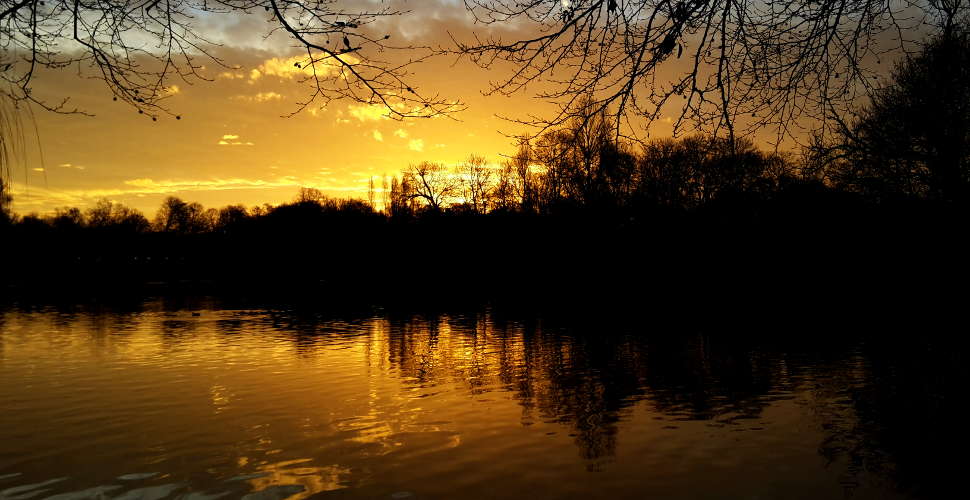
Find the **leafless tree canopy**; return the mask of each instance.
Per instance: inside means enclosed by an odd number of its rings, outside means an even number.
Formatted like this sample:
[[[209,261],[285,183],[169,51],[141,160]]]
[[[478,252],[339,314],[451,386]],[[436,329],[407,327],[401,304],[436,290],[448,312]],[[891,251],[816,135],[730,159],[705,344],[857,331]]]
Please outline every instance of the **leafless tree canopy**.
[[[177,81],[191,82],[205,78],[200,71],[204,64],[227,64],[214,51],[213,35],[203,30],[204,19],[233,13],[264,17],[267,21],[267,35],[284,31],[305,54],[305,59],[296,62],[311,90],[294,112],[311,105],[324,105],[333,99],[347,99],[358,102],[386,104],[390,116],[398,118],[431,116],[456,111],[462,106],[453,100],[419,90],[411,82],[411,66],[432,54],[420,47],[396,45],[388,34],[377,31],[381,21],[408,13],[383,3],[336,0],[291,1],[277,0],[0,0],[0,76],[8,85],[0,86],[0,92],[17,101],[28,101],[58,112],[86,112],[71,105],[68,95],[52,101],[31,91],[34,78],[44,68],[91,67],[118,100],[125,101],[152,118],[164,113],[175,114],[165,106],[168,86]]]
[[[848,191],[855,191],[876,199],[889,199],[903,196],[961,203],[970,196],[970,33],[959,33],[935,38],[921,52],[898,63],[891,74],[891,81],[876,92],[870,103],[850,120],[834,120],[838,131],[829,138],[818,137],[812,147],[807,149],[807,165],[834,185]]]
[[[452,33],[457,45],[443,52],[458,53],[487,68],[499,61],[512,62],[511,70],[489,88],[497,93],[535,92],[560,107],[552,116],[518,118],[544,129],[565,123],[580,100],[589,99],[611,116],[618,132],[639,138],[645,125],[669,118],[675,132],[699,129],[732,138],[768,127],[777,133],[777,141],[799,136],[805,121],[848,110],[859,96],[868,95],[887,61],[917,47],[928,32],[951,29],[965,18],[966,0],[463,0],[477,22],[490,26],[480,34]],[[413,86],[410,67],[441,50],[397,45],[380,27],[407,14],[407,2],[332,0],[0,0],[0,76],[9,84],[0,88],[8,97],[63,112],[78,111],[66,100],[50,100],[31,91],[38,69],[91,66],[116,97],[152,117],[171,112],[164,102],[171,81],[199,79],[203,63],[228,64],[218,58],[203,20],[230,13],[265,17],[268,34],[285,33],[306,55],[296,62],[311,90],[293,111],[339,99],[387,105],[388,113],[397,118],[431,116],[460,110],[460,103]]]
[[[567,122],[576,104],[591,96],[597,106],[617,118],[618,131],[638,135],[643,126],[669,117],[676,132],[700,129],[730,138],[770,126],[779,141],[799,135],[806,119],[818,119],[831,112],[845,112],[859,96],[868,94],[887,59],[916,48],[927,31],[951,29],[963,17],[967,2],[960,0],[464,0],[478,22],[496,26],[513,24],[531,29],[531,36],[520,38],[454,36],[460,53],[487,68],[502,60],[513,63],[514,71],[492,84],[490,91],[509,95],[534,85],[540,96],[560,106],[558,115],[518,119],[544,129]]]
[[[440,211],[443,207],[460,194],[460,184],[444,164],[430,162],[424,162],[408,167],[403,176],[403,184],[410,187],[411,191],[405,195],[412,199],[422,200],[432,211]]]

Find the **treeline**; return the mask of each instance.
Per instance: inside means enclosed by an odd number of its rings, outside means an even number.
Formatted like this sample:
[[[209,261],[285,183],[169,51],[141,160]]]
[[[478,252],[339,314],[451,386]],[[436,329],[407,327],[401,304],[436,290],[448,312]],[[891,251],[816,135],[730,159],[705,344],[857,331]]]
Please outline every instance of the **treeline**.
[[[650,294],[702,293],[758,282],[763,290],[784,286],[807,290],[853,276],[854,285],[900,287],[908,282],[898,278],[904,266],[921,266],[907,280],[932,272],[955,279],[965,271],[965,244],[954,229],[964,226],[970,181],[970,78],[962,76],[970,64],[953,66],[946,61],[970,60],[967,36],[957,35],[929,43],[924,52],[897,65],[891,82],[854,121],[842,121],[799,154],[764,151],[747,139],[701,136],[634,143],[619,139],[607,113],[587,101],[563,127],[520,142],[516,154],[497,166],[476,155],[454,167],[426,161],[372,184],[366,200],[329,198],[314,188],[303,188],[292,202],[274,206],[209,208],[174,197],[167,198],[152,218],[105,199],[89,210],[62,209],[49,216],[11,214],[9,194],[0,187],[0,234],[10,267],[1,275],[10,283],[91,283],[109,278],[143,282],[298,283],[300,288],[322,284],[435,295],[457,289],[466,295],[492,290],[530,295],[535,290],[616,289],[617,280]],[[829,293],[848,293],[854,288],[843,286]]]
[[[826,192],[834,190],[813,176],[807,176],[794,156],[761,151],[751,141],[699,136],[651,141],[639,148],[614,140],[615,130],[602,113],[575,117],[569,127],[547,133],[533,141],[522,140],[516,154],[500,167],[488,165],[482,157],[472,156],[452,169],[440,163],[425,162],[408,167],[400,177],[384,180],[383,204],[392,218],[444,212],[467,214],[507,213],[557,215],[584,212],[589,215],[606,216],[613,214],[635,215],[653,212],[686,213],[709,207],[716,203],[738,203],[742,201],[767,201],[790,189],[805,189]]]
[[[800,153],[765,151],[746,138],[697,135],[680,139],[655,139],[643,143],[621,140],[608,112],[587,99],[574,108],[569,122],[540,136],[520,139],[516,153],[500,165],[490,164],[483,157],[474,155],[453,167],[429,161],[410,166],[398,175],[383,178],[379,189],[371,179],[367,201],[332,199],[311,188],[304,188],[291,204],[246,208],[237,204],[213,210],[172,197],[166,199],[152,220],[127,207],[104,200],[85,212],[75,208],[61,209],[51,216],[16,216],[9,211],[10,197],[0,182],[0,224],[71,230],[86,228],[136,233],[150,231],[184,234],[230,231],[255,219],[267,218],[278,222],[317,211],[328,216],[356,218],[378,216],[396,220],[445,215],[566,215],[626,220],[712,211],[753,217],[780,208],[813,212],[901,204],[911,211],[920,203],[962,207],[970,198],[970,69],[970,39],[964,30],[955,30],[928,42],[922,52],[897,63],[889,80],[853,118],[832,117]]]
[[[83,210],[75,207],[56,209],[54,213],[44,216],[33,214],[19,216],[6,209],[0,216],[0,227],[4,227],[14,235],[26,237],[46,233],[76,233],[83,232],[96,233],[106,237],[152,233],[167,233],[175,235],[196,235],[210,233],[224,234],[245,229],[261,218],[272,223],[287,219],[289,214],[310,210],[342,216],[379,216],[377,212],[367,203],[356,199],[337,199],[328,197],[315,188],[302,188],[295,202],[273,206],[268,204],[249,208],[241,204],[231,205],[220,208],[206,208],[199,203],[186,201],[174,196],[167,197],[151,220],[137,210],[107,199],[101,199],[91,209]]]
[[[240,205],[210,208],[172,196],[165,199],[152,219],[120,203],[102,199],[89,209],[62,208],[47,216],[33,214],[18,216],[9,211],[10,195],[5,198],[2,224],[18,227],[24,232],[89,230],[133,234],[151,232],[183,234],[222,233],[236,231],[261,219],[287,225],[287,220],[320,214],[331,218],[385,218],[391,220],[409,220],[447,215],[583,215],[587,217],[607,217],[621,214],[634,216],[660,212],[689,213],[718,203],[722,205],[773,200],[788,191],[811,191],[817,195],[838,192],[813,177],[806,177],[791,155],[762,152],[748,141],[738,140],[732,145],[725,139],[696,136],[680,140],[668,139],[653,141],[639,151],[611,140],[611,127],[599,116],[595,118],[596,127],[589,131],[577,118],[575,127],[543,135],[534,145],[523,140],[517,155],[500,166],[490,165],[482,156],[474,156],[452,168],[440,163],[425,162],[410,166],[399,175],[383,179],[384,188],[375,189],[372,182],[368,200],[336,199],[313,188],[302,188],[292,203],[247,207]]]
[[[721,294],[726,287],[794,290],[802,294],[849,274],[873,287],[890,279],[892,288],[904,284],[883,271],[889,264],[898,271],[900,259],[951,268],[964,246],[949,240],[958,233],[938,230],[960,224],[964,219],[958,203],[939,201],[925,195],[898,198],[876,197],[825,177],[826,169],[810,168],[809,156],[762,151],[749,141],[699,136],[655,140],[638,147],[617,140],[603,113],[589,113],[532,141],[522,141],[517,154],[498,167],[474,156],[454,167],[428,162],[414,165],[372,187],[366,200],[331,198],[314,188],[302,188],[291,202],[273,206],[211,208],[168,196],[152,218],[121,204],[103,199],[90,209],[66,208],[47,216],[11,214],[7,196],[0,227],[8,264],[2,280],[17,288],[74,287],[186,283],[237,289],[288,290],[327,289],[402,296],[465,295],[550,297],[568,291],[615,291],[633,285],[637,296],[667,297],[682,294]],[[829,294],[850,293],[853,288],[840,287]]]
[[[614,139],[614,129],[602,112],[576,116],[568,127],[545,134],[533,141],[522,139],[516,154],[501,165],[489,164],[484,157],[474,155],[453,167],[427,161],[407,167],[400,175],[384,178],[379,189],[371,182],[367,200],[331,198],[315,188],[302,188],[291,203],[250,207],[231,205],[216,209],[172,196],[165,199],[152,219],[125,205],[104,199],[90,209],[62,208],[47,216],[33,214],[18,216],[9,212],[10,195],[6,195],[1,223],[23,237],[46,231],[66,232],[91,231],[108,234],[170,233],[180,235],[212,233],[225,234],[249,230],[260,225],[290,226],[296,231],[317,230],[316,223],[335,224],[344,219],[349,223],[403,222],[452,216],[532,216],[600,219],[608,223],[643,222],[715,209],[719,212],[748,210],[752,217],[775,201],[798,197],[791,205],[813,210],[824,209],[820,203],[853,202],[851,194],[823,181],[794,155],[762,151],[750,141],[700,136],[655,140],[637,148]]]

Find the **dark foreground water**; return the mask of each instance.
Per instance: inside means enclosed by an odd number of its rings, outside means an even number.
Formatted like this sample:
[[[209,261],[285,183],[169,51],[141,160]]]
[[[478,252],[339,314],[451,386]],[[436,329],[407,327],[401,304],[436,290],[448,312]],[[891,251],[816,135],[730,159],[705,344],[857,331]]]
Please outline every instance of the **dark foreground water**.
[[[546,315],[505,315],[486,309],[452,313],[392,314],[377,310],[338,319],[321,313],[229,308],[204,302],[181,306],[149,301],[128,311],[82,308],[0,309],[0,499],[319,498],[883,498],[936,496],[963,481],[965,413],[959,411],[967,369],[958,331],[934,337],[913,329],[905,341],[835,323],[816,330],[781,325],[761,331],[659,326],[646,314],[619,321],[601,316],[561,319]]]

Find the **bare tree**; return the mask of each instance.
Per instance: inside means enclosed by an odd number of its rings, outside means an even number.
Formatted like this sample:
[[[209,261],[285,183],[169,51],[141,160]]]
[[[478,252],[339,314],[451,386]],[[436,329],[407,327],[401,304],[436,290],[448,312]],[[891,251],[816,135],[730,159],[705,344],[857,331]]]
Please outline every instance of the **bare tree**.
[[[390,189],[389,184],[388,177],[385,173],[382,177],[381,200],[382,212],[390,214]]]
[[[251,217],[244,206],[240,204],[235,205],[229,205],[219,209],[215,222],[214,229],[225,234],[240,226]]]
[[[409,198],[422,200],[432,211],[439,211],[448,203],[460,194],[460,187],[455,176],[443,164],[431,162],[423,162],[416,165],[411,165],[404,174],[401,183],[409,185],[412,191]]]
[[[13,215],[10,208],[13,199],[8,190],[8,185],[3,176],[0,176],[0,226],[13,221]]]
[[[328,198],[322,191],[316,188],[301,187],[295,199],[295,203],[310,203],[323,204]]]
[[[458,177],[461,188],[462,197],[471,207],[474,212],[481,214],[486,213],[492,208],[494,184],[493,180],[495,176],[493,171],[488,165],[484,157],[471,154],[466,161],[458,165]]]
[[[163,202],[156,215],[154,223],[156,230],[181,234],[196,234],[210,230],[215,223],[218,215],[213,209],[205,210],[203,206],[196,202],[188,203],[176,197],[168,196]]]
[[[111,228],[135,232],[144,232],[150,229],[150,224],[147,219],[142,213],[123,204],[105,199],[100,199],[95,205],[87,211],[86,215],[82,220],[86,220],[88,227],[100,229]],[[74,220],[74,215],[69,211],[63,214],[58,213],[58,217],[68,216]]]
[[[101,228],[106,227],[111,225],[113,221],[113,213],[114,205],[110,200],[102,198],[93,207],[88,210],[86,218],[87,222],[90,227]]]
[[[543,130],[566,123],[585,99],[615,119],[616,133],[642,138],[641,130],[660,120],[671,121],[675,134],[699,129],[731,138],[768,127],[776,133],[775,143],[801,135],[805,122],[850,109],[856,99],[872,91],[886,59],[914,49],[929,30],[950,29],[968,11],[965,0],[838,0],[743,2],[732,0],[464,0],[477,21],[493,28],[490,35],[466,39],[454,35],[458,53],[489,69],[499,60],[513,63],[511,73],[491,85],[490,92],[504,94],[520,92],[528,87],[541,89],[537,95],[559,106],[554,116],[514,118]],[[513,23],[521,29],[503,37],[501,28]]]
[[[215,34],[206,30],[205,19],[228,15],[261,16],[267,20],[267,34],[284,33],[305,56],[294,63],[309,86],[309,93],[293,112],[339,99],[383,105],[391,118],[424,117],[453,112],[461,108],[461,103],[419,90],[412,82],[411,68],[431,56],[433,51],[409,45],[396,45],[388,33],[378,31],[383,21],[407,14],[397,3],[356,2],[333,0],[298,1],[268,0],[122,0],[98,2],[87,0],[0,0],[0,78],[10,85],[0,88],[0,92],[18,101],[28,101],[58,112],[85,112],[70,105],[68,96],[55,99],[37,95],[32,88],[34,79],[42,68],[88,67],[110,90],[116,100],[124,101],[154,119],[165,112],[179,118],[164,102],[172,81],[191,82],[206,78],[200,71],[206,62],[228,66],[216,53]]]
[[[897,195],[923,196],[945,201],[966,201],[970,195],[970,33],[951,32],[934,39],[918,54],[908,58],[894,67],[891,79],[874,94],[869,104],[850,120],[838,120],[838,134],[829,141],[820,140],[809,149],[809,159],[826,174],[826,178],[845,188],[876,196]]]
[[[368,205],[370,206],[371,210],[375,210],[376,196],[374,181],[373,175],[368,178]]]

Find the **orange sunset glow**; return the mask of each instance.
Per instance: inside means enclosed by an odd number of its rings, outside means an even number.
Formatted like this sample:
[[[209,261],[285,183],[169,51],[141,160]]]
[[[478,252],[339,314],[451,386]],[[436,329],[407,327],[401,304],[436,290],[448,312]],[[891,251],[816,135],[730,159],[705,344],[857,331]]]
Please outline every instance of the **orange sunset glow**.
[[[164,197],[172,195],[213,207],[237,202],[250,206],[290,201],[301,186],[316,188],[331,196],[365,198],[369,179],[396,174],[411,164],[428,160],[453,166],[473,154],[484,156],[491,166],[500,164],[515,148],[515,136],[536,133],[536,129],[513,121],[554,114],[558,100],[535,97],[546,86],[540,81],[510,96],[487,93],[491,83],[510,77],[512,66],[499,64],[488,70],[456,56],[441,54],[408,67],[415,89],[459,104],[458,111],[424,119],[395,117],[384,104],[338,100],[300,105],[313,95],[309,66],[296,67],[306,58],[305,49],[296,48],[285,33],[276,32],[266,38],[268,14],[207,14],[202,25],[217,45],[207,49],[219,62],[198,55],[199,75],[172,79],[162,94],[165,110],[155,121],[122,101],[114,101],[104,82],[91,78],[97,70],[84,66],[38,70],[32,93],[55,103],[69,97],[66,109],[81,114],[59,114],[25,106],[21,119],[25,124],[20,166],[9,171],[15,212],[47,214],[65,206],[87,208],[103,198],[135,208],[151,217]],[[373,30],[387,33],[391,40],[416,49],[390,51],[384,60],[399,61],[425,56],[430,48],[453,47],[451,36],[524,35],[525,26],[476,24],[460,1],[405,2],[409,14],[380,22]],[[670,135],[672,117],[662,116],[649,130],[652,137]],[[316,71],[337,71],[334,63],[316,63]]]
[[[965,489],[965,393],[970,380],[965,324],[970,247],[964,234],[970,215],[970,0],[779,0],[0,0],[0,347],[0,500],[604,499],[937,499]]]
[[[206,60],[200,78],[172,82],[163,105],[175,116],[161,115],[156,122],[120,101],[114,101],[102,82],[86,78],[88,69],[47,70],[37,78],[34,93],[55,98],[70,97],[70,107],[93,116],[35,111],[23,118],[30,132],[24,144],[24,168],[10,172],[15,211],[49,213],[62,206],[90,207],[101,197],[126,204],[151,216],[165,196],[173,195],[211,207],[240,202],[247,205],[276,204],[291,200],[300,187],[312,187],[336,197],[366,197],[368,179],[397,174],[413,162],[434,161],[452,165],[475,153],[496,164],[515,149],[513,136],[530,130],[498,116],[517,117],[548,111],[549,105],[525,93],[511,97],[482,95],[491,79],[502,76],[450,56],[439,56],[413,67],[415,86],[465,104],[466,110],[442,117],[401,119],[390,115],[385,105],[338,100],[322,106],[318,101],[301,110],[300,103],[312,95],[312,87],[303,80],[312,70],[294,66],[305,57],[281,33],[264,40],[266,15],[212,15],[222,45],[211,50],[228,68]],[[474,27],[457,1],[411,2],[412,14],[384,25],[392,39],[408,45],[427,46],[449,43],[446,29],[471,31]],[[394,57],[405,58],[426,52],[419,49],[394,53]]]

